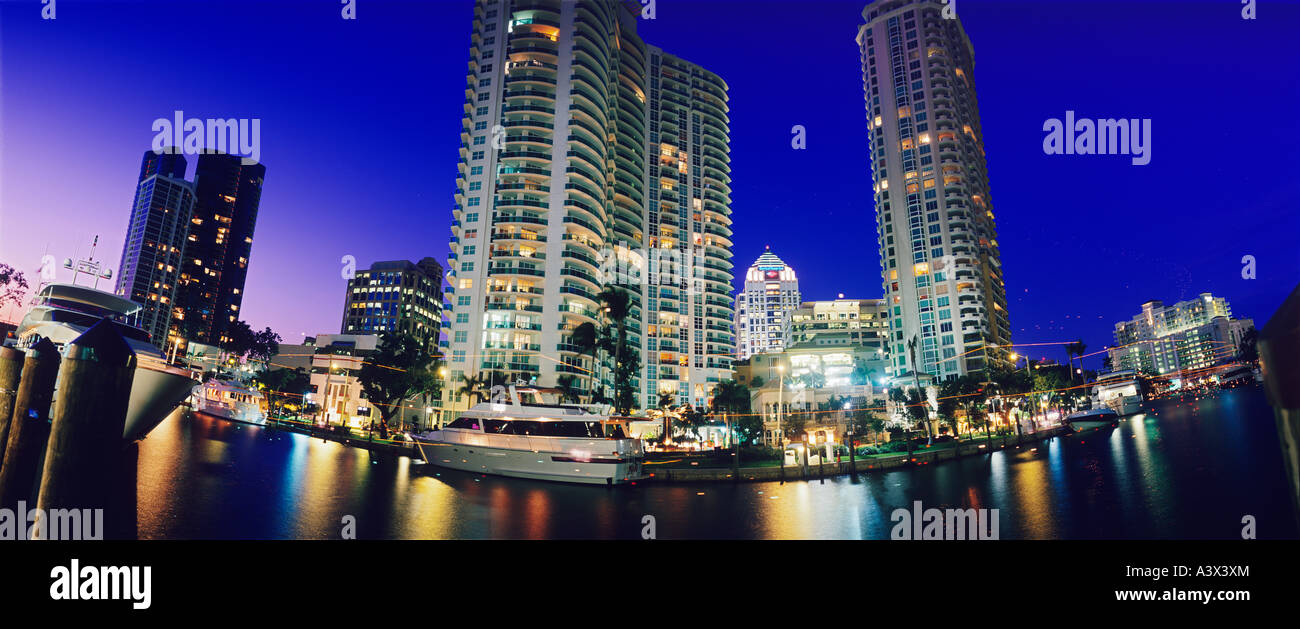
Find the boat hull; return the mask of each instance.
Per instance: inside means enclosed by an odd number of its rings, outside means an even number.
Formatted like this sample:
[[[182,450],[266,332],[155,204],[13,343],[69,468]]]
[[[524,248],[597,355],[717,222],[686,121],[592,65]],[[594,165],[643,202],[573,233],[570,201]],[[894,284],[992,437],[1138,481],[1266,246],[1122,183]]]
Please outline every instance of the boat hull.
[[[646,478],[642,459],[636,458],[579,459],[561,452],[551,452],[497,448],[416,438],[415,442],[423,458],[427,463],[440,467],[468,472],[538,480],[603,485],[624,484]]]
[[[176,409],[179,404],[188,397],[195,383],[187,371],[171,367],[158,367],[139,365],[135,370],[132,381],[132,386],[123,435],[128,442],[142,439]]]
[[[1065,423],[1075,432],[1083,432],[1113,426],[1117,426],[1120,420],[1120,415],[1115,411],[1110,409],[1098,410],[1081,412],[1066,418]]]
[[[1069,427],[1075,432],[1083,432],[1117,425],[1118,420],[1112,420],[1108,421],[1077,421],[1069,423]]]

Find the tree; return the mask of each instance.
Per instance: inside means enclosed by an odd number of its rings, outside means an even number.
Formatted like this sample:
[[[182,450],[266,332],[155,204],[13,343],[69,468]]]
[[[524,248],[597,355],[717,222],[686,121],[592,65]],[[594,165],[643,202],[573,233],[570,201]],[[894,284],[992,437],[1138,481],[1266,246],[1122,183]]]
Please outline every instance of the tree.
[[[957,379],[956,391],[959,396],[959,404],[964,411],[967,418],[967,423],[973,428],[977,426],[979,417],[988,396],[982,377],[972,374],[967,374]]]
[[[663,421],[662,431],[660,437],[660,443],[663,443],[671,438],[671,422],[674,412],[672,409],[674,398],[673,394],[668,392],[660,392],[657,406],[661,413]]]
[[[867,400],[863,398],[857,398],[849,415],[849,430],[851,437],[847,440],[850,451],[851,464],[855,462],[856,443],[854,438],[866,435],[876,430],[878,424],[883,425],[882,421],[873,410],[866,408]]]
[[[685,433],[690,433],[698,442],[700,439],[700,429],[707,423],[707,415],[704,410],[696,407],[686,406],[680,414],[679,424]]]
[[[585,322],[575,327],[570,337],[570,343],[576,347],[579,355],[588,355],[592,356],[591,368],[588,373],[588,384],[589,402],[595,403],[594,396],[596,387],[597,365],[596,353],[599,346],[598,339],[598,332],[594,324],[590,322]]]
[[[631,313],[632,302],[630,292],[612,284],[597,295],[597,300],[602,303],[604,313],[616,328],[617,332],[614,342],[614,350],[615,361],[614,376],[615,390],[614,403],[617,413],[628,414],[635,404],[635,392],[632,387],[632,378],[640,365],[639,356],[628,348],[627,333],[627,320]]]
[[[726,413],[729,419],[729,429],[734,435],[737,430],[737,423],[738,415],[747,415],[750,411],[750,389],[744,385],[732,379],[721,382],[714,388],[711,403],[714,411]],[[761,421],[758,429],[761,433]]]
[[[764,428],[762,418],[755,414],[743,414],[733,421],[738,440],[741,445],[751,445],[759,443],[761,441]]]
[[[754,376],[751,380],[748,386],[752,389],[758,389],[762,388],[765,382],[761,376]]]
[[[249,350],[248,357],[252,359],[260,362],[265,366],[275,355],[279,353],[279,344],[282,338],[270,328],[266,327],[263,331],[259,332],[253,333]]]
[[[383,426],[387,425],[404,400],[418,393],[426,386],[432,375],[428,368],[433,360],[420,340],[410,335],[396,332],[388,332],[381,337],[376,352],[364,362],[358,374],[358,379],[367,398],[380,410]]]
[[[916,349],[918,342],[918,338],[914,335],[907,344],[910,355],[910,361],[911,368],[914,378],[914,384],[915,388],[918,393],[917,397],[922,397],[919,381],[919,368],[916,357]],[[927,416],[922,419],[927,437],[927,445],[933,444],[933,437],[930,433],[930,424],[927,410]]]
[[[490,387],[487,378],[487,374],[481,373],[480,374],[467,376],[462,373],[460,384],[455,392],[457,396],[462,396],[473,399],[475,403],[486,401],[489,397],[489,391]]]
[[[1038,369],[1034,376],[1032,390],[1037,393],[1035,401],[1036,405],[1045,408],[1053,407],[1060,397],[1060,392],[1067,384],[1067,376],[1063,374],[1061,366],[1046,366]],[[1043,397],[1046,397],[1046,405],[1043,404]]]
[[[1077,356],[1080,360],[1080,367],[1082,367],[1082,357],[1087,347],[1085,343],[1080,339],[1075,342],[1066,344],[1067,358],[1067,362],[1069,369],[1070,377],[1069,379],[1072,384],[1074,380],[1074,369],[1072,359]]]
[[[915,388],[905,390],[897,387],[890,389],[889,397],[899,408],[899,413],[904,425],[904,435],[906,442],[908,460],[910,461],[913,451],[913,445],[912,433],[918,423],[928,424],[928,402],[923,398],[919,389]]]
[[[218,342],[218,347],[233,357],[242,358],[248,355],[252,350],[256,342],[255,334],[247,323],[240,319],[230,323],[223,332]]]
[[[937,414],[940,421],[952,430],[954,437],[960,438],[960,424],[957,411],[961,403],[962,388],[960,379],[951,378],[941,382],[938,393],[938,402]]]
[[[310,385],[310,376],[301,368],[291,369],[285,369],[266,370],[256,376],[256,381],[269,392],[268,399],[273,409],[281,408],[287,399],[301,399]]]
[[[442,374],[444,365],[441,360],[433,359],[431,363],[421,372],[421,376],[417,384],[415,392],[421,396],[426,407],[431,406],[431,401],[441,399],[444,383]],[[426,352],[428,347],[426,342]]]
[[[1017,406],[1018,402],[1013,404],[1007,397],[1011,396],[1020,401],[1019,394],[1028,392],[1032,386],[1031,380],[1024,372],[1004,367],[995,367],[989,371],[989,381],[998,394],[997,401],[997,412],[1006,412],[1008,408]],[[1015,422],[1017,434],[1021,432],[1020,422]]]
[[[734,380],[727,380],[718,384],[713,391],[713,405],[715,409],[731,413],[749,413],[751,397],[750,388]]]
[[[557,388],[559,389],[561,401],[566,401],[579,402],[581,390],[578,384],[578,378],[570,374],[562,374],[557,379]]]
[[[23,273],[4,263],[0,263],[0,309],[3,309],[6,305],[21,306],[29,285]]]
[[[1255,362],[1259,357],[1257,347],[1258,331],[1252,327],[1244,332],[1238,345],[1239,359],[1243,362]]]

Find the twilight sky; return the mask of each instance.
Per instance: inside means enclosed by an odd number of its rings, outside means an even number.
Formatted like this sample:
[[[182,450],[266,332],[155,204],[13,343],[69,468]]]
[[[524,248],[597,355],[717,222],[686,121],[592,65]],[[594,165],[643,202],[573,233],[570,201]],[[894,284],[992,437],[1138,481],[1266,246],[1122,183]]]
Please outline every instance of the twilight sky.
[[[84,256],[98,233],[98,257],[117,270],[141,154],[153,140],[152,122],[181,110],[190,118],[261,118],[261,153],[267,172],[242,313],[255,329],[269,324],[291,343],[311,334],[337,332],[343,303],[340,259],[446,259],[470,25],[470,2],[359,0],[357,21],[341,20],[337,1],[59,1],[56,20],[41,21],[39,2],[0,2],[0,259],[37,278],[41,256]],[[975,49],[977,86],[1015,341],[1029,343],[1084,339],[1092,352],[1111,342],[1111,328],[1150,298],[1170,303],[1208,291],[1227,298],[1236,314],[1263,323],[1300,279],[1300,71],[1293,48],[1300,4],[1260,0],[1255,20],[1242,20],[1237,2],[957,2]],[[863,0],[786,2],[657,0],[656,20],[641,22],[645,40],[717,72],[730,83],[736,265],[746,268],[767,244],[797,270],[805,299],[880,296],[860,62],[854,41]],[[1043,123],[1069,110],[1084,118],[1152,118],[1152,162],[1134,167],[1127,156],[1045,156]],[[792,125],[807,127],[807,150],[790,148]],[[1256,256],[1257,280],[1241,279],[1243,255]],[[1062,358],[1064,351],[1048,347],[1032,354]],[[0,320],[16,321],[21,310],[0,310]]]

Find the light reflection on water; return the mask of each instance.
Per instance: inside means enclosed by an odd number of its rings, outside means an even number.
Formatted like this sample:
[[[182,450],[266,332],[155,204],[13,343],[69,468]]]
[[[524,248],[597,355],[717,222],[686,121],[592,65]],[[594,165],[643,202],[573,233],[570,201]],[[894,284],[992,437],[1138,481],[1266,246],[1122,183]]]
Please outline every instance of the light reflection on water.
[[[408,458],[380,455],[301,435],[200,417],[170,417],[140,445],[139,530],[140,538],[255,539],[322,539],[339,537],[344,515],[355,515],[358,538],[640,539],[643,515],[654,515],[658,538],[888,539],[891,512],[920,500],[925,508],[997,508],[1002,538],[1239,538],[1241,515],[1256,515],[1261,537],[1295,537],[1271,412],[1258,388],[1226,392],[1216,399],[1161,404],[1157,413],[1130,417],[1118,427],[910,470],[817,480],[815,470],[810,481],[590,487],[471,475],[432,467]]]

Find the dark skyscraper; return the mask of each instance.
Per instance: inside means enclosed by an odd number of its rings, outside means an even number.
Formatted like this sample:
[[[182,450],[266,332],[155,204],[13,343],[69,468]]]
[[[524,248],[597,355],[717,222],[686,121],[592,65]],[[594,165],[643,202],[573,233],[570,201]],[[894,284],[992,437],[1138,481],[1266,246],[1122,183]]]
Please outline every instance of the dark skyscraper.
[[[195,176],[195,203],[188,236],[174,315],[188,340],[215,345],[219,343],[227,326],[239,317],[265,170],[262,164],[243,165],[241,157],[220,153],[204,153],[199,156]]]
[[[176,152],[168,152],[156,153],[152,150],[146,151],[142,160],[140,175],[137,181],[142,182],[150,176],[156,174],[160,174],[175,179],[184,179],[187,167],[187,161],[182,153]],[[166,150],[176,150],[172,147]]]
[[[160,348],[165,348],[171,314],[195,200],[193,185],[184,180],[187,164],[183,155],[145,151],[120,264],[116,293],[141,304],[140,325],[152,336],[152,342]]]

